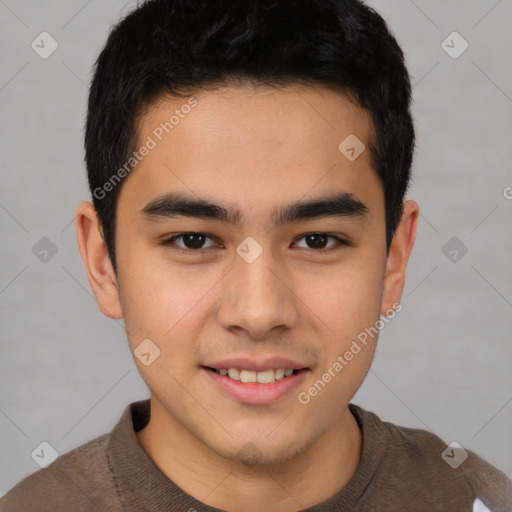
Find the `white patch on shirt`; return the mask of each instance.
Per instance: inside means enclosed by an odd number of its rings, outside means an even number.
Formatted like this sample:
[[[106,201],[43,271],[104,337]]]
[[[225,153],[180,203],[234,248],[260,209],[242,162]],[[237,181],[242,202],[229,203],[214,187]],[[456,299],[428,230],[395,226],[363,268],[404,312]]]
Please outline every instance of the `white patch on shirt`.
[[[473,502],[473,507],[472,512],[492,512],[480,499],[476,498],[474,504]]]

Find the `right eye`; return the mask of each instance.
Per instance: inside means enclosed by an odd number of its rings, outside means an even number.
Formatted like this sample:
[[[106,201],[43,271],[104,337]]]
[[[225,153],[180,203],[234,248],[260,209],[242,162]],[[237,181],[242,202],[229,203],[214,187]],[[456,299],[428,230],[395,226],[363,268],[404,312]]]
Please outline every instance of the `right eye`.
[[[213,238],[203,233],[190,232],[186,232],[171,237],[162,241],[161,245],[167,246],[170,245],[177,245],[178,249],[176,249],[179,253],[188,254],[196,254],[203,251],[200,250],[205,248],[204,243],[207,238],[211,239]],[[181,239],[183,245],[178,245],[176,243],[176,241]],[[205,247],[208,248],[216,245],[215,244]]]

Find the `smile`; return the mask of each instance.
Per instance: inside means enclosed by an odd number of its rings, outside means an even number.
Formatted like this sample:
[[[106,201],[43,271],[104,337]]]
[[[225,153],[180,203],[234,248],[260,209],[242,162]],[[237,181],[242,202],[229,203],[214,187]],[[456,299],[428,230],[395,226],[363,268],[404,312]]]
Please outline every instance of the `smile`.
[[[298,371],[294,369],[290,368],[269,369],[262,371],[256,371],[234,368],[222,368],[218,369],[212,368],[207,368],[223,376],[226,376],[231,379],[236,381],[240,381],[243,383],[253,383],[268,384],[292,375]]]
[[[298,369],[286,368],[271,368],[259,371],[236,368],[215,368],[203,366],[202,370],[214,387],[224,395],[240,403],[255,405],[268,405],[276,403],[292,394],[303,382],[311,370],[307,368]]]

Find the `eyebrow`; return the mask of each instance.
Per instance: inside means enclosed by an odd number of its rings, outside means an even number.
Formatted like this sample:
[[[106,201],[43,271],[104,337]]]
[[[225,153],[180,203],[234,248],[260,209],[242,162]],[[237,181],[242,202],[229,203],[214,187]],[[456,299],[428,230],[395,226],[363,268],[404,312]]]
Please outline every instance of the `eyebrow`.
[[[271,218],[276,228],[301,221],[325,218],[348,218],[362,221],[366,218],[369,210],[367,206],[349,192],[341,192],[319,197],[305,201],[298,201],[274,209],[271,213]],[[157,222],[161,220],[183,216],[187,217],[219,221],[236,226],[241,226],[243,222],[243,215],[239,210],[232,206],[227,207],[213,203],[206,199],[188,196],[180,193],[167,193],[157,197],[139,211],[146,222]]]

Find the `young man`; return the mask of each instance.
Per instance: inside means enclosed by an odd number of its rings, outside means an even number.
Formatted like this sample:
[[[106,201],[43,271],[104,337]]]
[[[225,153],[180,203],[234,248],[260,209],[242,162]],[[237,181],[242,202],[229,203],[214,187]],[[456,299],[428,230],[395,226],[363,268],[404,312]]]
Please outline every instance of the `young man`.
[[[114,431],[70,452],[17,485],[0,502],[0,511],[190,511],[271,512],[364,510],[369,511],[503,511],[512,509],[511,484],[506,476],[473,453],[451,447],[430,432],[391,425],[350,402],[370,369],[380,326],[399,311],[408,259],[414,244],[419,212],[416,202],[406,200],[415,137],[410,112],[411,88],[402,52],[380,16],[357,0],[308,0],[293,2],[270,0],[155,0],[144,2],[115,27],[98,60],[90,93],[85,141],[87,170],[93,203],[83,202],[76,208],[76,227],[81,255],[100,310],[110,318],[123,318],[134,359],[150,391],[150,399],[128,405]]]

